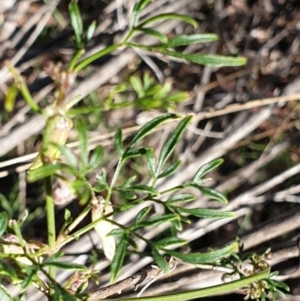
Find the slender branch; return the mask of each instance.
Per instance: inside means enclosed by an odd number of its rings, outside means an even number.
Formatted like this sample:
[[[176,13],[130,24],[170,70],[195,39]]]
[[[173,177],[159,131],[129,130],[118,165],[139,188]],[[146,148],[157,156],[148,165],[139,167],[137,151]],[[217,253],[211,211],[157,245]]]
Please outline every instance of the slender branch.
[[[110,53],[119,48],[123,47],[123,45],[121,44],[114,44],[109,46],[108,46],[103,49],[100,51],[86,58],[77,65],[74,69],[75,72],[79,72],[94,61]]]
[[[125,289],[133,286],[136,291],[139,285],[143,283],[144,281],[153,280],[163,275],[165,273],[156,265],[149,265],[133,275],[108,286],[100,288],[89,294],[87,301],[96,301],[104,299],[112,295],[119,293]],[[172,257],[167,258],[167,262],[171,271],[175,269],[177,261]]]
[[[52,190],[51,177],[46,177],[48,178],[45,178],[46,201],[46,208],[47,222],[48,240],[48,244],[51,252],[54,252],[56,247],[56,239],[55,218],[55,210],[54,205],[55,207],[52,197]],[[55,271],[53,266],[49,266],[49,274],[51,278],[55,279]]]
[[[126,301],[181,301],[202,298],[209,296],[217,295],[227,293],[234,290],[239,289],[248,285],[254,282],[260,281],[268,278],[270,274],[270,270],[266,268],[266,270],[242,279],[223,284],[202,289],[193,290],[185,292],[169,294],[160,296],[135,298],[123,299],[121,300]],[[94,299],[88,300],[89,301],[96,301],[101,299]],[[110,301],[117,301],[120,299],[110,299]]]

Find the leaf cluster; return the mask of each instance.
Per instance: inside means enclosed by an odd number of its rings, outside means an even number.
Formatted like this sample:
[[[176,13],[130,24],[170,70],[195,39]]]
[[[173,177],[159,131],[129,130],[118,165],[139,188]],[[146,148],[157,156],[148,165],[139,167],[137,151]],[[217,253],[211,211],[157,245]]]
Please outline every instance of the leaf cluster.
[[[154,155],[154,149],[147,147],[139,147],[139,142],[162,124],[179,119],[178,115],[170,113],[157,117],[143,126],[134,136],[125,149],[123,143],[122,131],[118,130],[115,135],[114,147],[119,159],[112,182],[108,185],[105,173],[102,172],[98,177],[94,190],[101,193],[105,192],[109,197],[113,194],[118,194],[127,199],[127,203],[119,207],[118,211],[125,211],[138,205],[150,201],[157,204],[163,208],[164,213],[158,215],[152,213],[153,209],[152,205],[143,207],[137,214],[135,221],[131,226],[117,225],[118,229],[113,230],[110,235],[116,236],[119,242],[116,251],[116,253],[111,265],[111,276],[112,281],[116,278],[123,263],[128,245],[130,245],[138,253],[138,249],[134,239],[141,239],[145,241],[150,248],[155,261],[163,270],[167,271],[167,264],[160,252],[166,253],[179,258],[184,261],[204,262],[209,259],[203,259],[200,254],[194,256],[198,259],[192,259],[187,255],[180,256],[178,252],[172,251],[167,248],[171,247],[178,246],[188,243],[183,239],[179,238],[176,234],[164,238],[156,242],[147,240],[140,235],[141,229],[160,225],[167,222],[171,227],[171,233],[177,233],[182,230],[184,223],[191,223],[190,218],[192,216],[199,218],[230,218],[234,217],[234,213],[204,208],[186,208],[181,205],[194,201],[197,198],[192,194],[184,192],[185,189],[191,187],[198,190],[205,195],[223,203],[227,202],[226,198],[220,193],[211,188],[203,186],[205,180],[202,178],[209,172],[221,164],[222,160],[218,159],[208,163],[200,168],[191,181],[164,191],[157,190],[156,185],[158,180],[172,175],[180,168],[180,161],[170,162],[170,158],[179,142],[182,135],[191,118],[190,116],[181,119],[161,148],[157,159]],[[123,167],[129,159],[143,157],[145,157],[148,174],[143,176],[150,179],[147,184],[141,183],[136,183],[136,177],[128,178],[124,183],[114,186],[115,180]],[[224,254],[228,254],[228,249],[225,249]],[[235,248],[231,246],[231,251]]]
[[[238,264],[242,259],[233,253],[238,249],[237,241],[219,250],[211,250],[201,253],[183,253],[174,249],[189,243],[179,235],[186,224],[190,224],[193,218],[234,218],[234,213],[214,209],[193,207],[196,196],[189,191],[197,190],[204,195],[223,204],[227,204],[227,199],[222,193],[204,185],[207,181],[204,177],[222,163],[222,159],[217,159],[202,165],[190,181],[163,191],[158,188],[158,182],[180,171],[181,162],[175,159],[175,150],[186,128],[191,120],[191,116],[182,117],[177,114],[169,113],[155,118],[141,127],[125,146],[122,129],[116,131],[114,139],[114,148],[118,161],[111,180],[104,167],[98,174],[94,184],[89,183],[89,175],[100,167],[103,160],[104,151],[101,145],[90,152],[86,125],[80,118],[77,124],[79,146],[79,158],[65,145],[71,124],[62,131],[56,132],[61,121],[69,121],[66,117],[72,108],[81,98],[76,98],[65,104],[66,96],[73,86],[77,73],[99,58],[124,47],[131,47],[159,53],[198,64],[217,67],[224,66],[239,66],[246,63],[246,58],[230,57],[198,53],[185,53],[181,49],[192,44],[213,42],[217,40],[217,35],[209,33],[204,34],[178,35],[169,37],[156,29],[152,24],[169,20],[179,20],[187,23],[196,28],[198,23],[190,17],[173,13],[161,14],[141,20],[141,14],[151,0],[142,0],[135,3],[127,32],[121,42],[108,46],[94,54],[82,59],[84,49],[94,34],[95,21],[84,31],[82,18],[76,0],[69,4],[70,20],[75,35],[74,40],[77,50],[66,71],[61,69],[59,74],[54,74],[55,68],[51,70],[54,81],[58,84],[57,99],[45,109],[40,108],[33,99],[23,80],[14,68],[10,69],[24,98],[34,111],[43,114],[46,118],[45,134],[42,147],[38,159],[31,169],[28,178],[32,182],[44,178],[46,185],[46,207],[48,222],[48,245],[35,242],[28,242],[23,238],[21,229],[24,220],[9,220],[7,212],[0,213],[0,276],[20,286],[23,292],[31,283],[55,300],[76,300],[68,291],[73,284],[62,287],[55,282],[54,268],[75,270],[85,273],[84,281],[95,276],[82,265],[61,262],[61,247],[80,237],[93,229],[100,231],[99,225],[109,223],[115,228],[106,235],[113,239],[109,241],[117,248],[111,253],[111,281],[115,281],[128,254],[134,253],[143,256],[151,255],[160,269],[166,273],[170,270],[163,254],[167,254],[187,263],[194,264],[230,265],[235,273],[244,276],[239,265],[234,265],[234,258]],[[171,84],[156,85],[146,73],[142,80],[134,74],[130,79],[130,86],[137,96],[133,104],[141,109],[168,108],[188,97],[187,93],[171,93]],[[63,180],[84,207],[79,216],[72,216],[69,210],[65,210],[65,222],[56,238],[55,229],[55,212],[51,194],[52,178]],[[156,131],[167,122],[175,124],[173,131],[163,144],[157,156],[154,149],[145,145],[144,138]],[[120,173],[126,170],[127,165],[136,160],[144,160],[146,169],[144,177],[140,182],[135,175],[120,183]],[[98,203],[100,214],[88,225],[75,230],[80,223],[96,206],[92,202],[98,195],[103,199],[103,203]],[[114,218],[116,214],[136,208],[136,219],[129,225],[120,224]],[[261,292],[274,292],[286,286],[270,278],[258,284]],[[166,226],[167,229],[161,237],[149,240],[143,235],[148,227]],[[266,258],[249,257],[251,264],[265,269],[254,269],[260,276],[268,273],[268,267],[261,264]],[[156,43],[144,45],[133,40],[139,34],[155,38]],[[127,201],[113,210],[106,210],[116,197],[121,197]],[[0,300],[13,300],[3,285],[0,284]],[[257,286],[248,286],[248,296],[256,298]],[[11,89],[8,96],[8,111],[17,91]],[[73,293],[79,297],[86,283],[81,283]],[[146,251],[139,249],[138,244],[139,239],[147,244]],[[128,86],[121,86],[113,93],[119,93],[127,90]],[[46,284],[38,273],[42,273],[50,280]],[[154,211],[154,205],[161,208],[161,215]],[[66,77],[65,85],[58,83]],[[105,244],[105,237],[100,237],[101,243]],[[64,160],[59,160],[60,153]]]

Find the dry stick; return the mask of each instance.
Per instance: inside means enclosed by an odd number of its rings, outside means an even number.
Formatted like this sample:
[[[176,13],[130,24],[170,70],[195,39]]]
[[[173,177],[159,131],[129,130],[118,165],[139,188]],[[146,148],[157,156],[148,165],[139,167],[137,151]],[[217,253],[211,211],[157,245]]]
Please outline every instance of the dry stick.
[[[256,100],[250,101],[244,104],[233,104],[228,106],[222,110],[211,110],[208,112],[203,112],[196,114],[194,114],[194,118],[198,120],[201,120],[219,116],[227,114],[241,111],[254,108],[268,105],[283,102],[300,100],[300,93],[295,93],[295,94],[277,97],[261,99],[262,100]]]
[[[290,187],[287,189],[282,190],[276,193],[275,192],[274,201],[277,202],[281,202],[286,201],[291,202],[295,202],[295,199],[291,199],[291,198],[293,195],[296,199],[298,203],[299,201],[300,197],[295,196],[295,194],[299,194],[300,192],[300,186],[298,183],[298,185]]]
[[[112,295],[116,294],[120,294],[123,290],[133,286],[135,290],[138,288],[138,285],[142,284],[144,281],[156,279],[164,274],[166,274],[156,265],[149,265],[133,275],[108,286],[100,288],[89,294],[87,301],[96,301],[104,299]],[[172,256],[166,260],[171,271],[174,270],[176,266],[176,261]]]
[[[246,204],[248,205],[252,204],[253,199],[254,198],[265,193],[269,190],[278,185],[282,183],[289,178],[295,175],[300,173],[300,162],[292,167],[286,170],[280,174],[275,176],[271,179],[251,189],[245,193],[241,194],[230,202],[226,207],[227,210],[232,210]]]
[[[284,96],[251,101],[244,104],[238,104],[230,105],[225,108],[221,110],[212,110],[208,112],[201,112],[197,114],[193,114],[195,120],[200,120],[212,118],[218,116],[224,115],[230,113],[241,111],[254,108],[276,103],[292,101],[299,100],[300,98],[300,93],[295,93],[295,94]],[[11,165],[23,162],[32,159],[36,156],[36,152],[32,154],[30,154],[16,158],[5,161],[0,163],[0,168],[7,167]],[[113,137],[114,132],[103,135],[96,136],[89,139],[89,142],[95,142],[95,146],[98,145],[99,141],[103,141],[103,139],[107,139]],[[142,125],[134,126],[123,130],[123,134],[130,134],[140,129]],[[79,144],[79,142],[72,143],[66,145],[69,147],[77,147]],[[39,117],[42,119],[42,116],[35,116],[34,120]],[[5,141],[4,137],[1,142]],[[27,126],[26,129],[28,131]],[[10,141],[11,143],[11,136]],[[1,156],[1,149],[0,154]]]
[[[7,50],[12,48],[10,38],[16,29],[19,20],[23,18],[23,16],[28,10],[30,3],[24,1],[15,3],[16,1],[17,0],[14,0],[10,1],[1,1],[0,8],[0,49],[1,56],[6,53],[7,53]],[[6,9],[3,11],[4,7],[2,7],[3,3],[9,5],[10,9],[4,14],[6,15],[3,14]]]
[[[27,34],[29,33],[31,29],[35,26],[39,27],[39,23],[44,17],[49,10],[49,6],[47,5],[42,5],[39,10],[33,14],[30,18],[26,20],[26,23],[25,23],[11,40],[11,46],[13,50]],[[12,61],[17,62],[18,58],[14,57]],[[29,44],[25,44],[24,46],[28,49]],[[57,5],[59,1],[56,1],[55,5]],[[43,26],[39,28],[43,29]],[[17,56],[20,57],[20,55]],[[22,52],[21,55],[22,57]]]
[[[288,123],[284,123],[278,128],[273,128],[269,130],[263,132],[249,137],[250,138],[245,139],[238,143],[233,147],[230,149],[235,149],[248,144],[251,142],[260,140],[267,137],[272,136],[278,132],[280,129],[280,133],[295,126],[300,124],[300,120],[295,120]],[[267,151],[270,149],[268,148],[266,151]]]
[[[41,18],[37,24],[37,25],[34,30],[26,41],[24,45],[21,47],[10,61],[11,66],[15,66],[27,51],[37,38],[42,30],[43,30],[48,21],[52,15],[52,14],[59,2],[59,0],[53,0],[50,4],[45,7],[42,7],[39,12],[38,16]],[[3,68],[0,72],[0,77],[2,81],[5,81],[12,77],[11,76],[7,68]],[[35,15],[34,17],[33,16],[35,22]]]
[[[98,70],[82,82],[70,93],[66,99],[66,103],[79,95],[83,98],[88,95],[91,91],[95,91],[100,86],[109,80],[123,68],[127,66],[129,62],[133,60],[135,56],[133,52],[128,49],[118,56],[112,59]],[[15,147],[21,142],[38,132],[44,127],[45,121],[37,118],[40,116],[35,116],[29,120],[30,124],[22,124],[21,128],[22,128],[23,132],[21,136],[18,132],[22,129],[18,128],[17,128],[8,135],[6,137],[0,138],[0,157],[4,155]],[[158,26],[157,29],[165,33],[169,32],[177,26],[178,22],[173,22],[169,21]],[[190,0],[183,1],[174,1],[174,11],[181,11],[186,8],[188,4],[193,2]],[[5,81],[6,79],[1,74],[7,72],[3,68],[0,72],[0,80]],[[147,43],[150,37],[145,37],[140,40],[141,43]]]
[[[272,147],[279,138],[279,137],[282,133],[284,130],[284,128],[289,122],[292,117],[292,115],[298,107],[299,105],[299,103],[297,103],[291,111],[290,111],[281,124],[277,129],[270,141],[265,148],[263,152],[260,157],[260,160],[263,160],[264,157],[266,152]],[[299,121],[298,119],[297,121]]]
[[[225,270],[223,271],[218,267],[211,270],[206,270],[199,272],[198,267],[186,264],[182,265],[179,265],[174,273],[172,273],[171,278],[168,278],[168,284],[161,283],[153,287],[148,290],[146,295],[151,296],[155,293],[156,294],[163,294],[171,291],[173,292],[183,287],[189,286],[188,289],[193,289],[213,285],[217,277],[215,271],[225,272],[229,272]],[[279,244],[271,247],[272,251],[272,257],[270,261],[268,261],[271,266],[273,266],[278,263],[286,260],[293,257],[298,257],[299,251],[295,241],[291,242],[287,242],[283,244]],[[285,279],[294,277],[297,273],[294,274],[277,276],[275,279],[281,281]],[[289,215],[290,219],[287,215],[284,218],[286,222],[287,220],[290,224],[298,218],[294,215]],[[280,230],[280,225],[275,222],[269,225],[269,232],[272,232],[272,228],[275,224],[276,230]],[[248,240],[249,235],[245,234],[247,235],[241,237],[242,241]],[[285,233],[283,228],[279,235]],[[183,274],[189,277],[182,277]],[[181,275],[180,279],[178,279],[178,275]],[[261,252],[265,252],[264,248]]]

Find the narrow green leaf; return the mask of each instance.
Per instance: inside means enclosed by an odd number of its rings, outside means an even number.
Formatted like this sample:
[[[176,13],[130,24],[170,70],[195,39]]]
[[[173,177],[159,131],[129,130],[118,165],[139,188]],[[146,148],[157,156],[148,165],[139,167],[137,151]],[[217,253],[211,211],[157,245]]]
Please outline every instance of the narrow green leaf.
[[[130,203],[126,204],[120,207],[119,210],[121,212],[127,211],[128,210],[136,206],[136,204],[134,203]]]
[[[69,182],[69,183],[74,190],[75,190],[79,200],[79,204],[82,206],[86,204],[90,199],[91,195],[91,191],[90,187],[85,179],[79,178],[73,182]]]
[[[158,175],[158,179],[161,178],[167,177],[175,173],[180,166],[181,165],[181,161],[180,160],[176,160],[178,161],[173,162],[169,167],[160,174]]]
[[[52,266],[65,270],[73,270],[73,269],[82,271],[86,271],[88,270],[86,266],[83,265],[70,262],[60,262],[56,261],[54,262],[45,262],[44,261],[43,266]]]
[[[122,159],[123,161],[129,159],[129,158],[133,158],[145,155],[147,151],[146,150],[145,148],[141,148],[139,149],[127,149],[124,153],[122,157]]]
[[[187,23],[191,25],[195,28],[199,27],[198,26],[198,23],[192,18],[185,15],[178,14],[172,13],[168,13],[164,14],[161,14],[148,19],[143,22],[138,26],[143,27],[144,27],[155,22],[159,22],[164,21],[170,19],[179,20]]]
[[[0,284],[0,300],[3,301],[14,301],[13,297],[12,297],[8,291],[4,286],[5,285]]]
[[[233,57],[217,55],[205,54],[189,53],[191,54],[177,52],[166,50],[162,50],[161,52],[167,55],[173,56],[174,57],[181,58],[194,63],[206,66],[215,67],[236,66],[241,66],[246,64],[247,62],[247,58],[243,57]]]
[[[182,224],[180,220],[173,220],[172,223],[172,227],[173,225],[175,229],[180,232],[183,230]]]
[[[68,147],[58,144],[53,144],[65,158],[67,161],[68,165],[72,168],[76,170],[78,169],[77,164],[77,159],[76,157]]]
[[[93,152],[89,162],[89,169],[93,170],[93,169],[97,168],[100,164],[102,160],[103,156],[103,149],[100,145],[96,147]]]
[[[124,230],[119,228],[115,228],[117,229],[113,229],[111,232],[110,231],[108,235],[115,236],[125,235],[124,234]]]
[[[160,153],[156,174],[159,175],[166,161],[172,153],[178,143],[181,136],[186,127],[191,120],[193,116],[187,116],[180,122],[171,135],[168,139],[164,144]]]
[[[34,182],[38,180],[42,179],[55,174],[58,170],[62,170],[63,166],[62,164],[45,164],[38,168],[30,171],[31,172],[27,174],[27,181],[30,182]]]
[[[15,270],[12,266],[4,261],[0,261],[0,275],[4,275],[10,278],[10,280],[12,283],[16,283],[20,282],[20,279]],[[2,300],[1,297],[0,300]]]
[[[275,283],[277,288],[283,289],[288,292],[289,290],[290,292],[289,286],[285,283],[280,281],[274,280],[272,278],[272,282]]]
[[[0,213],[0,237],[2,237],[2,236],[5,232],[7,227],[8,221],[8,215],[6,211],[4,211]]]
[[[186,193],[182,193],[171,197],[167,200],[167,203],[171,203],[186,202],[190,202],[196,200],[196,197],[194,195]]]
[[[108,188],[108,185],[106,185],[102,183],[97,183],[95,187],[93,187],[93,189],[94,191],[99,193],[102,192]]]
[[[155,93],[154,97],[156,98],[160,98],[162,99],[167,97],[167,95],[171,93],[173,87],[171,82],[165,82],[162,86],[160,85],[156,85],[157,87],[157,91]]]
[[[129,237],[126,239],[128,240],[128,244],[132,246],[135,250],[139,250],[139,248],[137,244],[134,240]]]
[[[81,168],[84,169],[87,167],[88,163],[88,138],[86,125],[82,119],[79,119],[77,125],[77,129],[79,137],[79,145],[81,164]]]
[[[136,184],[138,185],[133,185],[128,187],[122,188],[122,191],[132,191],[144,193],[155,195],[159,195],[159,192],[154,188],[150,186],[143,184]]]
[[[39,270],[39,267],[34,265],[35,266],[30,266],[26,267],[27,272],[28,271],[21,285],[21,289],[24,290],[28,287],[34,282],[34,278],[35,278]]]
[[[145,72],[143,75],[143,85],[146,91],[147,90],[152,86],[150,85],[153,85],[155,81],[153,77],[149,75],[151,74],[149,72]]]
[[[134,8],[134,11],[139,14],[140,14],[145,7],[151,2],[153,1],[151,0],[141,0],[137,2]]]
[[[200,43],[204,43],[211,42],[218,40],[218,36],[215,34],[204,34],[206,33],[202,34],[182,35],[178,35],[172,39],[167,43],[163,46],[174,48],[174,47],[183,46]]]
[[[122,197],[128,201],[136,200],[137,199],[137,195],[133,193],[130,191],[121,191],[121,193]]]
[[[166,97],[165,100],[165,101],[172,102],[176,103],[181,102],[188,100],[191,96],[191,94],[187,92],[179,92],[172,94]]]
[[[134,228],[134,229],[157,225],[166,222],[170,222],[179,218],[177,214],[164,214],[162,215],[156,215],[151,217],[147,220],[140,223],[132,227]]]
[[[7,112],[12,112],[15,106],[15,100],[18,94],[18,90],[16,86],[14,85],[10,85],[7,92],[6,96],[4,100],[4,107]]]
[[[143,32],[146,35],[148,35],[158,39],[162,44],[168,43],[168,39],[166,35],[152,28],[136,27],[135,30]]]
[[[135,222],[135,224],[138,224],[143,221],[143,220],[148,214],[151,211],[152,207],[150,206],[148,206],[140,210],[136,217]]]
[[[221,259],[230,255],[238,250],[238,244],[239,243],[235,242],[234,243],[230,245],[216,251],[212,251],[204,253],[190,253],[184,254],[176,251],[165,249],[164,250],[166,253],[179,259],[183,261],[184,262],[192,264],[198,264],[213,263]]]
[[[83,28],[82,19],[80,13],[79,8],[76,2],[74,1],[72,1],[69,5],[69,11],[71,22],[75,35],[77,47],[80,48],[82,47],[82,40]]]
[[[87,30],[86,37],[86,42],[89,42],[92,38],[96,29],[96,21],[93,21],[89,26]]]
[[[161,270],[165,273],[169,273],[170,271],[169,265],[168,264],[165,260],[164,258],[158,251],[155,247],[152,247],[152,252],[153,258],[155,262]]]
[[[131,29],[135,26],[141,12],[151,1],[152,0],[139,0],[134,6],[132,14],[130,20],[129,28]]]
[[[118,210],[118,212],[122,212],[126,211],[131,208],[137,205],[142,204],[146,201],[145,200],[144,198],[141,198],[136,200],[132,203],[133,202],[129,203],[128,203],[119,207]]]
[[[123,236],[119,243],[118,243],[113,260],[111,263],[110,268],[110,273],[111,273],[110,277],[110,281],[113,282],[115,281],[123,265],[124,259],[125,258],[127,245],[126,236]]]
[[[166,237],[168,238],[164,238],[156,242],[155,241],[155,246],[159,249],[165,248],[171,246],[180,246],[184,245],[188,243],[188,241],[177,237]]]
[[[124,189],[128,188],[132,186],[134,186],[134,182],[136,181],[136,177],[135,175],[133,176],[128,178],[120,188]]]
[[[96,185],[92,188],[97,192],[101,192],[108,188],[107,179],[106,171],[103,168],[101,172],[96,178],[97,182]]]
[[[156,165],[155,161],[154,150],[151,148],[146,148],[146,151],[147,167],[150,175],[153,179],[155,176],[155,171]]]
[[[114,141],[114,146],[115,150],[120,158],[121,156],[122,158],[123,152],[124,154],[123,145],[123,139],[122,130],[120,129],[118,129],[115,134]]]
[[[74,296],[69,293],[64,289],[60,286],[55,283],[54,284],[54,293],[51,297],[51,301],[78,301],[78,298]]]
[[[26,301],[27,299],[26,293],[25,293],[23,294],[22,294],[19,300],[20,301]],[[66,301],[67,301],[67,300],[66,299]]]
[[[180,210],[178,210],[178,207],[174,206],[168,206],[169,210],[172,212],[177,214],[180,221],[182,224],[182,222],[187,224],[191,224],[191,222],[189,218],[185,216],[180,213]]]
[[[144,125],[136,134],[133,138],[129,146],[130,149],[135,143],[143,138],[151,132],[156,128],[163,123],[172,119],[178,119],[179,117],[179,115],[171,113],[170,113],[155,118],[149,122]]]
[[[144,97],[145,93],[141,79],[137,76],[136,75],[132,75],[129,79],[129,81],[132,87],[139,98],[140,98]]]
[[[182,212],[183,213],[187,213],[194,216],[201,218],[209,218],[213,219],[213,218],[217,219],[226,218],[232,218],[236,217],[236,214],[233,212],[227,212],[218,210],[202,208],[189,208],[177,207],[178,211]]]
[[[227,204],[228,202],[227,198],[221,193],[211,188],[202,186],[192,182],[189,186],[193,187],[197,189],[203,193],[205,195],[224,204]]]
[[[106,185],[107,185],[107,177],[106,170],[104,169],[102,169],[101,172],[96,178],[98,182],[98,183],[102,183]]]
[[[224,160],[220,158],[213,160],[201,166],[193,178],[193,181],[196,182],[201,179],[209,172],[216,168],[223,163]]]
[[[69,209],[65,208],[64,213],[64,217],[65,225],[69,225],[73,220],[71,213]]]

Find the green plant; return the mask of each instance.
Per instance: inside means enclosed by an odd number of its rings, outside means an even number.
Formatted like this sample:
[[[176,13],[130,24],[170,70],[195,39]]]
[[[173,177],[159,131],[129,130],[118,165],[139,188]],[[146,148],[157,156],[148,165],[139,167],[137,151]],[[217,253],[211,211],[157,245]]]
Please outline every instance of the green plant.
[[[124,145],[122,129],[115,132],[114,147],[118,162],[111,180],[107,180],[107,172],[103,167],[97,178],[96,184],[91,185],[89,179],[89,174],[101,166],[104,154],[103,148],[99,146],[91,153],[88,149],[88,138],[86,126],[83,120],[78,119],[77,128],[80,145],[80,154],[78,158],[65,145],[69,132],[73,125],[72,120],[75,113],[85,112],[71,108],[80,101],[80,96],[66,103],[66,96],[73,87],[78,73],[94,61],[118,49],[126,47],[134,47],[183,59],[191,62],[208,66],[239,66],[246,62],[246,58],[236,58],[202,54],[185,54],[175,48],[198,43],[216,41],[217,35],[210,34],[178,35],[171,39],[150,26],[154,23],[168,19],[178,19],[195,27],[197,23],[189,17],[176,14],[161,14],[139,23],[139,15],[150,1],[146,0],[137,3],[134,7],[128,32],[121,42],[108,46],[95,54],[81,60],[86,43],[92,38],[95,27],[94,22],[89,26],[85,35],[78,5],[73,1],[70,5],[70,16],[75,35],[76,52],[66,69],[51,64],[47,66],[46,70],[56,84],[55,102],[43,109],[36,104],[23,79],[12,66],[10,70],[15,79],[16,85],[32,110],[43,115],[46,121],[42,145],[39,154],[28,171],[27,180],[31,182],[44,179],[46,196],[45,201],[48,231],[48,244],[42,244],[35,241],[27,243],[22,234],[23,220],[10,220],[6,211],[0,214],[0,233],[2,248],[0,274],[8,278],[11,283],[20,285],[23,292],[30,285],[34,285],[52,300],[76,300],[76,298],[91,300],[98,300],[93,293],[86,294],[82,293],[89,278],[94,278],[94,273],[89,273],[85,266],[58,261],[62,256],[62,247],[93,229],[97,232],[102,243],[104,254],[111,262],[110,269],[112,283],[116,280],[128,252],[144,255],[150,253],[159,269],[164,273],[170,272],[169,261],[162,255],[167,254],[190,264],[221,264],[223,259],[230,256],[238,249],[238,243],[234,243],[219,250],[211,250],[206,253],[184,253],[172,250],[172,248],[184,245],[188,242],[178,237],[178,232],[182,230],[184,224],[192,223],[190,217],[203,218],[232,218],[234,213],[202,208],[186,208],[181,204],[194,201],[196,196],[184,190],[188,188],[196,189],[210,198],[226,204],[226,198],[222,194],[204,185],[206,181],[203,177],[222,163],[221,159],[214,160],[202,166],[190,181],[163,191],[157,189],[158,180],[168,177],[177,172],[181,162],[171,158],[180,139],[191,118],[170,113],[157,117],[146,124]],[[186,93],[170,94],[170,84],[155,85],[146,74],[142,81],[134,74],[130,79],[130,83],[137,96],[133,103],[126,102],[116,105],[113,101],[115,94],[129,90],[127,85],[118,87],[98,109],[105,110],[128,106],[136,106],[142,109],[169,107],[188,97]],[[52,179],[60,179],[77,198],[84,208],[78,216],[74,217],[65,209],[65,222],[58,234],[56,232],[54,204],[52,196]],[[157,158],[154,154],[153,148],[146,146],[143,139],[148,136],[165,122],[178,122],[173,132],[165,141]],[[157,203],[163,210],[162,215],[154,214],[152,205],[146,206],[139,210],[132,225],[123,225],[116,222],[113,216],[146,202]],[[254,282],[269,278],[270,273],[268,265],[264,265],[263,269],[251,275],[240,275],[241,279],[236,282],[222,285],[219,292],[243,286],[250,286]],[[146,163],[148,173],[140,181],[135,175],[122,182],[118,178],[128,164],[137,159]],[[74,270],[84,276],[79,285],[75,286],[73,278],[62,288],[55,280],[55,272],[57,268]],[[157,226],[166,223],[170,226],[164,237],[154,240],[148,240],[139,233],[142,228]],[[216,289],[210,289],[169,296],[161,296],[160,300],[178,300],[191,299],[212,294]],[[158,43],[151,45],[145,45],[134,41],[135,33],[141,33],[158,39]],[[137,248],[136,239],[142,240],[147,244],[149,253],[142,252]],[[91,212],[92,222],[86,226],[77,229],[78,224]],[[112,199],[121,197],[127,201],[116,209],[112,205]],[[13,300],[1,284],[0,289],[1,300]],[[45,274],[49,282],[42,281],[38,272]],[[6,103],[11,103],[15,93],[10,93]],[[64,160],[59,160],[61,153]],[[5,232],[13,233],[4,236]]]

